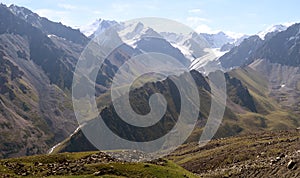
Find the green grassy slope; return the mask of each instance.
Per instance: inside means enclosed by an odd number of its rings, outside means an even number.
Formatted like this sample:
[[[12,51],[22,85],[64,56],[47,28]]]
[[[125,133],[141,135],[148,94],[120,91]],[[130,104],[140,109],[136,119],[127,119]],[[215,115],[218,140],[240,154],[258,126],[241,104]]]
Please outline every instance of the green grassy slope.
[[[49,176],[52,177],[92,177],[96,176],[107,177],[179,177],[188,177],[192,178],[196,176],[177,165],[173,162],[162,159],[147,163],[134,163],[122,162],[109,157],[103,153],[95,152],[82,152],[78,153],[66,153],[51,155],[40,155],[17,158],[0,160],[0,176],[22,177],[20,176],[37,177]]]
[[[299,117],[291,110],[284,108],[278,103],[274,97],[270,96],[271,91],[270,89],[269,82],[266,77],[261,75],[257,72],[249,67],[244,67],[246,68],[232,70],[229,74],[234,77],[240,80],[248,89],[251,95],[254,99],[255,105],[257,109],[257,113],[250,112],[242,113],[238,114],[239,121],[239,125],[250,131],[269,130],[282,130],[291,128],[295,128],[299,127]]]

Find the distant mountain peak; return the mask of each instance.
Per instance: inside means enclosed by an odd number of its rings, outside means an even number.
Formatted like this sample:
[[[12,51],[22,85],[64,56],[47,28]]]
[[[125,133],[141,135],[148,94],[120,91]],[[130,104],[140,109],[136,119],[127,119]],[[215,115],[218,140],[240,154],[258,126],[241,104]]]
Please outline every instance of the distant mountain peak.
[[[147,26],[146,26],[141,22],[136,22],[128,24],[123,24],[122,28],[119,30],[119,34],[123,41],[128,44],[132,46],[135,46],[136,42],[137,42],[143,38],[148,37],[158,38],[162,38],[162,36],[157,32],[153,29]]]
[[[225,33],[221,31],[219,32],[214,34],[200,33],[201,37],[202,35],[210,45],[213,48],[220,48],[225,44],[230,43],[234,43],[235,39],[229,36]]]
[[[217,35],[229,36],[226,34],[222,31],[218,32]]]
[[[80,31],[85,35],[88,37],[92,36],[93,35],[98,33],[98,34],[102,32],[112,26],[118,24],[118,22],[113,20],[107,20],[99,18],[92,23],[88,25],[80,27]]]
[[[273,25],[266,28],[265,30],[261,31],[257,34],[260,38],[264,40],[266,36],[268,33],[277,32],[285,31],[288,27],[287,25],[279,24],[275,25]]]

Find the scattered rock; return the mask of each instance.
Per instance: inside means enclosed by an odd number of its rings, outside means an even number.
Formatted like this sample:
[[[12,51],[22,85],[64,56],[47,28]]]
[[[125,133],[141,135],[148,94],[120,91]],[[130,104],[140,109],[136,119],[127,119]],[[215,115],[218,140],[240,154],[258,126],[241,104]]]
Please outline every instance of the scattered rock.
[[[277,160],[275,159],[271,159],[271,164],[273,164],[277,162]]]
[[[20,175],[24,176],[27,176],[28,174],[29,173],[25,172]]]
[[[160,158],[150,161],[146,162],[149,163],[161,166],[166,166],[164,165],[168,162],[164,159]]]
[[[276,157],[276,161],[282,160],[281,159],[281,157]]]
[[[286,157],[285,156],[284,152],[283,154],[282,152],[279,157],[282,158]]]
[[[94,176],[98,176],[102,175],[102,172],[100,171],[95,172],[93,174]]]
[[[72,167],[71,172],[73,172],[73,173],[77,171],[77,168],[73,168]]]
[[[296,164],[296,162],[292,160],[291,159],[288,163],[287,168],[289,169],[293,169]]]

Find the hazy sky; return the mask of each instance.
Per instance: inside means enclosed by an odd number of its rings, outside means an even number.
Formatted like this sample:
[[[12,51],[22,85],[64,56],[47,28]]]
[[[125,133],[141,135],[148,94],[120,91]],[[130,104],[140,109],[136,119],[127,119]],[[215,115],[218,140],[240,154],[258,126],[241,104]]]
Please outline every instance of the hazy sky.
[[[300,4],[300,0],[288,0],[284,1],[278,0],[250,0],[246,1],[240,0],[176,0],[134,0],[129,1],[121,0],[38,0],[1,0],[5,5],[14,4],[27,7],[40,15],[54,21],[59,21],[67,25],[77,28],[81,26],[86,25],[100,18],[121,21],[144,17],[163,17],[178,21],[190,26],[199,32],[206,32],[210,33],[220,31],[251,34],[254,34],[272,25],[281,23],[296,22],[300,22],[300,15],[299,10]]]

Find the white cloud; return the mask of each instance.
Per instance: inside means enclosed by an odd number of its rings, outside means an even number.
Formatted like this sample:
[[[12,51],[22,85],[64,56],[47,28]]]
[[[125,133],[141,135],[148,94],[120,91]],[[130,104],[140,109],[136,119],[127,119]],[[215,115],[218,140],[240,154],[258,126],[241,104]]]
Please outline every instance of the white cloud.
[[[205,18],[197,17],[187,17],[187,19],[186,19],[188,24],[192,26],[198,25],[203,23],[206,22],[204,23],[209,22],[210,22],[210,20]]]
[[[102,14],[104,14],[100,11],[96,10],[94,11],[92,11],[92,13],[97,15]]]
[[[258,17],[258,14],[256,13],[250,13],[252,12],[248,13],[245,15],[251,18],[252,18],[255,17],[253,18]]]
[[[220,31],[218,30],[212,30],[208,25],[204,24],[199,24],[201,25],[196,26],[195,31],[198,33],[205,33],[212,34],[217,33]]]
[[[187,11],[190,13],[202,13],[202,10],[200,9],[191,9]]]
[[[212,33],[217,32],[213,30],[206,24],[212,21],[211,20],[204,18],[200,17],[196,17],[192,16],[194,17],[187,17],[186,20],[188,25],[193,28],[196,32],[201,33]]]
[[[112,10],[116,12],[123,12],[131,8],[132,6],[130,4],[126,3],[113,3],[112,6]]]
[[[65,11],[61,11],[49,9],[36,9],[35,12],[41,16],[43,17],[50,18],[57,18],[63,16],[61,15],[65,15],[69,12]]]
[[[134,3],[129,3],[125,1],[124,2],[112,3],[111,6],[112,9],[110,10],[120,12],[131,10],[137,11],[139,10],[152,11],[161,10],[159,4],[154,1],[145,2],[143,1],[138,1]]]
[[[77,7],[70,4],[58,4],[58,7],[60,7],[67,10],[73,10],[77,9]]]
[[[64,24],[65,25],[72,26],[76,26],[73,23],[73,21],[69,19],[70,14],[71,15],[69,11],[63,11],[48,9],[38,9],[34,10],[39,16],[44,17],[45,17],[50,20],[56,22],[60,22]]]

